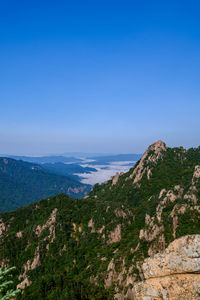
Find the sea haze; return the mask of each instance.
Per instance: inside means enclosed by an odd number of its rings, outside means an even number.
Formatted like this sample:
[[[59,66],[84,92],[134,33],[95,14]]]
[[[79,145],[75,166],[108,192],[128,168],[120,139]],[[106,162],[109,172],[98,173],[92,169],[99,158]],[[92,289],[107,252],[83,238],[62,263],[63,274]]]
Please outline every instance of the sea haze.
[[[92,164],[90,163],[83,164],[80,166],[85,167],[92,167],[96,169],[96,171],[92,171],[88,173],[77,173],[73,174],[79,176],[82,183],[89,184],[93,185],[97,183],[101,183],[109,179],[118,172],[126,172],[134,165],[136,161],[121,161],[109,162],[105,164],[95,164],[95,161],[92,161]]]

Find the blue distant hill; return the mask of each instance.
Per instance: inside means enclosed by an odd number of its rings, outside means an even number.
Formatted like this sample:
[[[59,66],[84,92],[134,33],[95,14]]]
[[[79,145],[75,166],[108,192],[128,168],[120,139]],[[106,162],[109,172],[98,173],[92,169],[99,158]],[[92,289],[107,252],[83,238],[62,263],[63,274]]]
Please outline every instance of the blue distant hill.
[[[7,155],[5,156],[16,160],[21,160],[33,163],[37,163],[41,164],[48,163],[60,163],[58,162],[67,163],[75,163],[82,162],[82,160],[78,158],[72,157],[67,157],[58,155],[46,156],[19,156],[11,155]]]
[[[131,161],[135,161],[135,162],[139,160],[140,159],[142,155],[140,154],[120,154],[116,155],[100,156],[99,156],[91,158],[95,161],[90,163],[91,164],[107,164],[111,162],[116,162]]]
[[[83,184],[75,180],[70,176],[64,176],[56,174],[44,168],[43,165],[35,164],[31,163],[4,157],[5,158],[0,158],[0,212],[5,211],[12,210],[22,206],[24,206],[39,200],[43,198],[47,197],[61,193],[65,193],[73,197],[78,198],[85,196],[91,189],[90,185]]]

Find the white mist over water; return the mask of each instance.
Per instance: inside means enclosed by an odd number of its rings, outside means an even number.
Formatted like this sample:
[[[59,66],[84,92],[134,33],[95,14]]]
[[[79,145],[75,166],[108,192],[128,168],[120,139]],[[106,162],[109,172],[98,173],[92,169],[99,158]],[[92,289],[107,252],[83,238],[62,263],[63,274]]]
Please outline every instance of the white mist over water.
[[[93,171],[89,173],[77,173],[73,175],[77,175],[81,178],[81,182],[85,184],[89,184],[93,185],[97,183],[101,183],[105,181],[110,179],[110,177],[115,175],[118,172],[127,172],[135,163],[135,161],[119,161],[115,162],[111,162],[108,164],[97,165],[91,164],[83,164],[80,166],[85,167],[91,167],[96,169],[98,171]]]

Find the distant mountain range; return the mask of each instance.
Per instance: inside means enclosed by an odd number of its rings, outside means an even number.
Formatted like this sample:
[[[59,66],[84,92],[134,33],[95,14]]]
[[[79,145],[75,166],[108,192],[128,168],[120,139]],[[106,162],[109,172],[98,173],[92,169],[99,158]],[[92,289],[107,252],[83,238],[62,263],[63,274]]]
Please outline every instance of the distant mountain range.
[[[61,193],[65,193],[73,197],[77,198],[82,197],[87,194],[91,190],[91,186],[83,184],[77,181],[72,177],[59,175],[45,168],[41,165],[30,163],[9,158],[0,158],[0,211],[6,211],[15,209],[19,207],[24,206],[41,199],[47,197]]]
[[[142,155],[140,154],[117,154],[119,155],[114,155],[100,156],[96,156],[92,158],[95,161],[90,163],[92,164],[106,164],[111,162],[115,162],[134,161],[136,162],[137,161],[141,158]]]
[[[109,179],[113,175],[117,172],[122,172],[126,171],[133,166],[135,162],[139,160],[142,154],[117,154],[112,155],[100,154],[92,156],[92,154],[82,153],[66,153],[66,155],[73,154],[78,156],[69,156],[67,157],[63,155],[39,156],[23,156],[9,155],[4,157],[6,157],[20,161],[25,161],[31,163],[39,164],[48,172],[53,173],[59,175],[66,176],[73,180],[87,184],[93,184],[102,182]],[[85,157],[80,157],[81,154],[86,156]],[[87,158],[86,155],[90,155]]]
[[[47,156],[20,156],[10,155],[6,155],[6,157],[11,158],[17,160],[21,160],[33,163],[43,164],[46,163],[56,163],[60,162],[65,163],[77,163],[82,161],[81,159],[73,157],[67,157],[59,155]]]
[[[7,155],[1,155],[2,157],[6,157],[11,158],[17,160],[21,160],[33,163],[43,164],[46,163],[75,163],[79,164],[84,162],[86,159],[94,160],[96,165],[96,163],[106,163],[120,161],[137,161],[141,158],[142,154],[115,154],[111,155],[105,154],[100,155],[100,154],[75,153],[74,153],[74,157],[73,155],[69,156],[68,157],[66,152],[66,157],[64,153],[64,155],[60,155],[40,156],[27,156]]]

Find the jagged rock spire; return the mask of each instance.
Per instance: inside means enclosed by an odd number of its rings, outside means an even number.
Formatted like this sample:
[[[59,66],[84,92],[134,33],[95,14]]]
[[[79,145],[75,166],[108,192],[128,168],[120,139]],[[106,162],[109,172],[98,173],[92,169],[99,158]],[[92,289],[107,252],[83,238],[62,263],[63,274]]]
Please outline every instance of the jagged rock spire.
[[[162,153],[167,150],[166,144],[163,141],[159,140],[148,147],[148,148],[143,155],[139,163],[130,176],[130,178],[133,178],[135,176],[133,183],[138,183],[142,178],[145,173],[147,173],[147,178],[149,179],[151,175],[151,169],[147,166],[145,166],[145,162],[146,160],[150,162],[155,162],[162,157]],[[152,150],[154,152],[151,154]]]
[[[160,140],[154,143],[148,147],[147,151],[153,151],[151,150],[155,151],[156,155],[157,154],[161,151],[166,151],[167,148],[165,143],[162,141]]]

